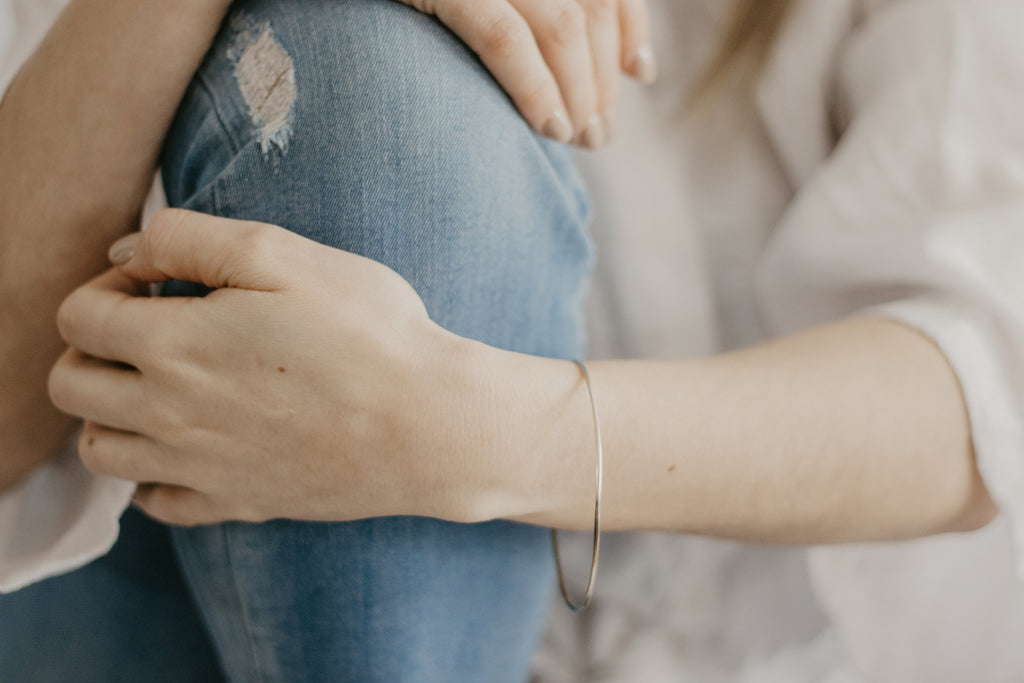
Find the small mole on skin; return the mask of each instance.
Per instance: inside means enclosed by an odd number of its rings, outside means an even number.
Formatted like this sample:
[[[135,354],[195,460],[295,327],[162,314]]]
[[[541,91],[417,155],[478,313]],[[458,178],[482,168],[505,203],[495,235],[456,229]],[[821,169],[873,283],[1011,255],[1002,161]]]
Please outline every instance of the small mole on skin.
[[[278,367],[278,372],[281,373],[285,373],[286,371],[287,370],[283,367]]]
[[[90,437],[89,439],[88,437],[87,443],[89,446],[93,446],[95,443],[95,439],[94,437]]]
[[[675,471],[676,470],[676,466],[674,465],[667,467],[667,471],[670,472],[670,473]]]

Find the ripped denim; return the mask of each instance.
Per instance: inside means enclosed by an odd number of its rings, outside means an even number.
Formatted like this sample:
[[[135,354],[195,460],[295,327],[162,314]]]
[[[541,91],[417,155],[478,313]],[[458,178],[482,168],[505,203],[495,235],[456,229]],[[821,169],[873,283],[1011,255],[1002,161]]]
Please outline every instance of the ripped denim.
[[[167,141],[162,167],[170,204],[218,215],[277,224],[315,240],[379,260],[403,275],[421,295],[433,320],[452,331],[505,349],[567,359],[582,355],[582,301],[593,254],[586,228],[588,201],[567,149],[534,136],[476,58],[438,22],[391,0],[264,0],[237,4],[186,95]],[[548,533],[539,528],[503,522],[464,526],[423,518],[400,517],[341,523],[270,522],[169,530],[187,589],[168,579],[184,606],[195,601],[218,665],[231,681],[329,681],[523,682],[545,617],[554,581]],[[129,617],[107,620],[98,597],[85,612],[62,615],[63,633],[89,632],[92,669],[67,661],[66,677],[34,680],[197,680],[208,648],[182,642],[182,628],[194,636],[195,623],[177,615],[149,611],[157,624],[146,623],[147,596],[129,588],[141,579],[123,571],[105,583],[94,581],[104,560],[80,572],[30,589],[36,605],[76,604],[74,593],[95,586]],[[125,640],[125,629],[152,636],[132,650],[103,642]],[[147,579],[178,571],[158,555]],[[191,650],[194,668],[176,671],[168,662]],[[175,283],[165,293],[182,296],[200,293],[193,284]],[[37,641],[24,656],[60,660]],[[117,672],[146,671],[146,658],[162,664],[139,679]],[[88,671],[101,671],[106,657],[110,675],[89,679]],[[0,599],[0,623],[12,614]]]

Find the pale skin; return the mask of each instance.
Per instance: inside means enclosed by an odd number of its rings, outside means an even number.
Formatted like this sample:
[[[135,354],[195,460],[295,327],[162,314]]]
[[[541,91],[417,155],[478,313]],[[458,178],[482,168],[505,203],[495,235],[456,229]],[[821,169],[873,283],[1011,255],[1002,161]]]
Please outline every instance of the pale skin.
[[[111,241],[137,228],[142,205],[148,191],[163,138],[188,83],[213,38],[230,4],[227,0],[72,0],[35,55],[24,67],[0,103],[0,330],[0,429],[5,437],[0,459],[0,492],[11,488],[56,452],[80,422],[54,408],[47,394],[47,375],[65,346],[54,322],[59,304],[72,290],[107,267],[106,252]],[[435,14],[477,51],[537,132],[595,148],[609,139],[607,126],[617,94],[619,69],[644,81],[654,77],[646,10],[643,0],[546,0],[542,5],[521,0],[440,0],[405,3]],[[564,115],[568,129],[549,130],[547,123]],[[599,119],[601,132],[585,135],[587,124]]]
[[[167,210],[146,231],[116,245],[111,254],[119,265],[73,293],[59,310],[60,331],[71,346],[49,378],[55,404],[87,421],[80,456],[93,471],[142,482],[136,503],[155,518],[184,525],[284,517],[308,520],[342,520],[394,514],[429,515],[464,523],[502,517],[555,527],[588,528],[592,522],[594,445],[585,388],[574,364],[501,351],[452,335],[431,322],[414,291],[391,270],[365,259],[313,243],[275,227]],[[974,462],[967,416],[956,378],[941,352],[927,338],[899,323],[860,317],[728,355],[677,362],[609,361],[589,366],[600,403],[606,451],[605,528],[672,530],[775,543],[816,543],[899,539],[980,528],[996,514]],[[146,299],[143,284],[174,277],[220,288],[206,299]]]
[[[620,69],[647,84],[653,81],[658,70],[650,45],[650,29],[646,3],[641,0],[401,0],[423,12],[435,15],[468,43],[510,95],[523,115],[537,132],[557,140],[596,149],[613,138],[615,126],[614,106],[618,96]]]

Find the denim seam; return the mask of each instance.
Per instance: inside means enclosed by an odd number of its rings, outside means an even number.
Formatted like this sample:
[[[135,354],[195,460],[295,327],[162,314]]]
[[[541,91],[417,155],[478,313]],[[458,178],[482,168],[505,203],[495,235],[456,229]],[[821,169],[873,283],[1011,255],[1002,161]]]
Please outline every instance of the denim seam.
[[[237,157],[241,152],[244,146],[234,136],[230,127],[224,119],[220,103],[205,75],[200,71],[194,76],[198,91],[210,102],[210,109],[220,130],[227,142],[232,157]],[[209,186],[212,216],[224,216],[221,198],[221,192],[218,187],[223,180],[218,176]]]
[[[220,529],[232,584],[235,591],[244,624],[247,639],[253,664],[253,671],[259,683],[263,683],[263,679],[257,645],[253,636],[253,625],[247,603],[244,599],[242,590],[239,584],[232,556],[230,539],[225,526],[221,524]]]
[[[228,140],[232,155],[238,155],[243,147],[233,134],[231,128],[227,124],[223,117],[221,110],[221,105],[214,93],[214,91],[207,81],[206,76],[200,72],[196,74],[195,80],[200,89],[209,100],[211,104],[211,109],[222,132]]]
[[[221,193],[218,189],[223,180],[219,175],[210,185],[210,198],[212,215],[223,217],[225,216],[221,202]]]

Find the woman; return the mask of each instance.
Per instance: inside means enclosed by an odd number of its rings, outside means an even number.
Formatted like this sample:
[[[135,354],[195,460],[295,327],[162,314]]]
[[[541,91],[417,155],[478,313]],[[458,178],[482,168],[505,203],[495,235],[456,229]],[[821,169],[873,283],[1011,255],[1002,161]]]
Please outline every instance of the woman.
[[[892,540],[985,526],[997,500],[1004,516],[978,533],[911,544],[818,552],[814,565],[816,586],[836,630],[798,653],[799,634],[772,644],[779,656],[745,675],[798,681],[788,664],[809,680],[1014,680],[1024,671],[1013,644],[1021,627],[1021,592],[1012,582],[1009,523],[1015,522],[1018,425],[1012,370],[1017,351],[1016,267],[1015,204],[1019,178],[1014,96],[1022,58],[1013,29],[1020,10],[1011,3],[916,2],[804,4],[789,18],[754,92],[756,118],[731,121],[735,147],[703,159],[683,132],[682,149],[708,164],[702,171],[751,187],[735,216],[727,215],[737,194],[690,194],[695,213],[739,232],[707,232],[712,275],[694,280],[717,296],[688,301],[694,353],[772,341],[738,352],[673,363],[604,362],[590,365],[601,408],[607,458],[604,515],[611,527],[668,529],[775,543]],[[189,376],[214,376],[230,420],[198,415],[203,397],[159,376],[162,364],[129,341],[106,354],[154,371],[123,375],[66,360],[56,370],[55,392],[66,409],[94,417],[82,456],[97,470],[170,486],[146,486],[138,502],[153,515],[180,523],[283,517],[340,519],[411,511],[466,521],[502,517],[583,529],[591,522],[593,446],[584,386],[571,364],[510,355],[447,335],[431,325],[417,301],[393,274],[351,257],[318,249],[273,229],[174,214],[117,255],[124,266],[71,298],[64,316],[68,341],[86,353],[138,329],[127,313],[180,330],[172,356]],[[303,436],[319,444],[315,480],[291,462],[268,462],[264,454],[280,450],[263,431],[249,449],[233,426],[274,414],[258,397],[230,398],[260,379],[252,369],[226,363],[224,349],[272,321],[297,329],[316,346],[354,349],[353,358],[298,359],[298,372],[323,372],[332,404],[359,406],[325,427],[296,423],[281,445]],[[132,282],[184,275],[225,289],[225,296],[179,307],[124,297]],[[131,387],[140,385],[183,424],[204,427],[186,438],[131,409]],[[743,636],[721,629],[731,642],[690,659],[711,677],[740,675],[725,662]],[[392,302],[382,312],[357,295],[329,310],[317,308],[315,292],[363,290],[371,283]],[[606,306],[636,320],[640,317],[611,272],[604,277]],[[255,234],[275,249],[237,259],[237,246]],[[327,334],[302,319],[300,303],[339,325]],[[287,305],[240,313],[237,300],[268,301],[266,289]],[[104,333],[88,322],[120,302],[124,312],[107,320],[119,334]],[[102,401],[87,391],[102,375],[121,387]],[[274,394],[304,405],[299,388],[282,377]],[[228,337],[212,345],[188,331],[208,324]],[[137,437],[99,427],[130,417]],[[191,235],[207,247],[200,253],[173,248]],[[269,339],[255,346],[270,358],[285,351]],[[647,253],[644,275],[666,277]],[[679,243],[669,256],[702,252]],[[771,658],[770,638],[763,637],[759,656]],[[728,562],[726,566],[757,574],[756,566]],[[621,241],[620,265],[635,245]],[[201,239],[216,222],[220,239]],[[681,617],[663,608],[662,622]],[[328,502],[310,492],[333,491]]]
[[[399,3],[370,0],[239,3],[218,32],[229,3],[143,4],[118,0],[72,1],[9,90],[0,113],[0,203],[15,210],[4,217],[4,293],[16,306],[5,309],[3,420],[15,438],[5,445],[3,485],[9,486],[56,450],[71,425],[44,405],[46,367],[60,351],[51,314],[68,290],[100,268],[110,234],[132,230],[165,133],[164,182],[171,203],[224,216],[272,221],[325,243],[372,256],[402,272],[418,289],[434,317],[461,334],[534,354],[573,357],[581,353],[580,303],[591,250],[585,231],[587,203],[565,147],[537,138],[471,52],[438,22]],[[0,602],[0,678],[7,680],[209,679],[225,674],[233,680],[523,680],[546,613],[553,577],[545,531],[508,522],[461,526],[423,517],[389,518],[346,524],[270,523],[168,531],[129,514],[114,553],[77,572],[20,591]],[[550,30],[560,45],[539,38],[510,51],[507,40],[554,22],[544,3],[511,25],[512,4],[494,2],[490,11],[446,18],[472,44],[489,22],[506,26],[504,51],[481,53],[513,94],[526,92],[521,111],[541,133],[590,146],[600,146],[613,82],[625,55],[635,71],[643,63],[639,33],[623,31],[627,47],[590,51],[586,19],[591,15],[617,31],[620,16],[575,9],[576,34]],[[88,545],[89,524],[101,520],[101,551],[112,535],[110,508],[131,491],[111,481],[85,480],[66,458],[40,468],[2,499],[5,588],[75,567],[97,551]],[[554,64],[546,81],[523,80],[516,64],[543,56]],[[583,63],[590,78],[559,90],[557,56],[566,56],[566,70]],[[194,294],[196,289],[176,282],[165,294]],[[596,66],[610,67],[612,80],[602,83]]]

